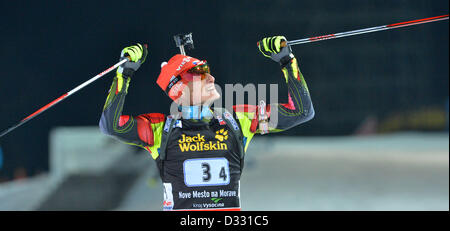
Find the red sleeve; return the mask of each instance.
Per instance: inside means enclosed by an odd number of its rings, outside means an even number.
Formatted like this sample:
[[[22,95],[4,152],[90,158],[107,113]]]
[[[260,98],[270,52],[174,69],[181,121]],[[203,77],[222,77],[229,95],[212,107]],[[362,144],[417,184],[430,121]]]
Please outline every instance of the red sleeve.
[[[140,139],[151,146],[153,146],[154,142],[154,137],[153,130],[151,124],[155,124],[159,123],[164,122],[165,118],[164,114],[158,113],[149,113],[147,114],[143,114],[136,117],[137,123],[137,128],[138,134]]]

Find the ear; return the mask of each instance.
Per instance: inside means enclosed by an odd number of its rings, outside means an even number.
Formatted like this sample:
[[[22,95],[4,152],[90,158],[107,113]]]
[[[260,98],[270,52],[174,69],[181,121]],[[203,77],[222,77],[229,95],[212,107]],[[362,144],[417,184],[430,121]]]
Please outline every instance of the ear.
[[[181,93],[181,96],[174,101],[176,103],[179,105],[183,105],[183,102],[186,102],[187,95],[190,95],[185,93],[186,89],[187,88],[184,88]]]
[[[175,100],[173,101],[179,105],[181,105],[182,100],[183,102],[182,98],[184,97],[184,93],[182,92],[180,97],[179,97]]]

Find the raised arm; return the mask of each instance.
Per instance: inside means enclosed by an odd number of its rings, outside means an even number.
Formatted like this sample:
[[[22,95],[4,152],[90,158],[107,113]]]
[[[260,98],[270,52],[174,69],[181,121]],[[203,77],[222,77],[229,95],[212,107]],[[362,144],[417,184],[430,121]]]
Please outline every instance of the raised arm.
[[[269,112],[269,126],[270,132],[276,132],[283,131],[313,119],[315,113],[309,92],[307,85],[298,65],[297,59],[294,56],[286,65],[282,66],[282,70],[288,89],[288,103],[274,104],[269,105],[266,110]],[[275,114],[277,118],[274,117]]]
[[[288,91],[287,103],[273,103],[266,106],[265,111],[268,118],[268,132],[273,133],[283,131],[310,120],[314,117],[314,110],[307,85],[299,67],[297,60],[294,56],[290,47],[281,47],[281,42],[287,40],[282,36],[273,36],[275,37],[265,38],[258,42],[258,47],[263,55],[279,63],[285,80],[287,85]],[[259,133],[263,132],[259,128],[261,109],[260,105],[237,105],[233,108],[241,124],[244,135],[250,136],[255,133]]]
[[[125,58],[128,56],[130,60],[118,68],[105,103],[99,124],[100,129],[103,133],[114,137],[126,143],[142,147],[150,151],[158,142],[159,137],[155,137],[155,133],[161,130],[165,119],[163,114],[157,113],[145,114],[137,116],[123,115],[122,114],[125,98],[128,92],[129,84],[134,73],[145,60],[147,53],[147,48],[139,44],[137,45],[128,47],[122,50],[121,59]]]

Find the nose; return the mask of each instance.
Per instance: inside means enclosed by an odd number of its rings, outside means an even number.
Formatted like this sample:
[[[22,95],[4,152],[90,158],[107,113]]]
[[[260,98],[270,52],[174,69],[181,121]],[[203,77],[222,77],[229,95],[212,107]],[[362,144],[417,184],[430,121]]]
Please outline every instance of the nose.
[[[208,73],[206,74],[207,78],[207,82],[210,83],[214,83],[215,82],[215,78],[210,74]]]

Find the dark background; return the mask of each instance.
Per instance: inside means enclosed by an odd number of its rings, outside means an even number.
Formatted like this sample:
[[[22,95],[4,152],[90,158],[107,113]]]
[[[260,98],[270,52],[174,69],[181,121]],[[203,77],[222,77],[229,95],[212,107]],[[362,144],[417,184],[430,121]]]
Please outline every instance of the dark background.
[[[116,63],[122,48],[136,42],[149,43],[149,57],[132,80],[124,112],[133,115],[152,112],[167,113],[171,102],[155,83],[162,62],[179,52],[174,44],[173,35],[184,32],[193,32],[195,50],[187,51],[188,55],[208,60],[217,83],[223,87],[226,83],[280,84],[280,99],[284,100],[286,89],[283,83],[278,65],[260,55],[255,43],[265,36],[284,35],[291,40],[376,26],[411,20],[448,14],[448,0],[437,1],[329,1],[247,1],[0,1],[2,13],[0,17],[1,43],[0,80],[1,112],[0,129],[6,129],[61,95]],[[377,133],[409,130],[438,131],[447,129],[446,121],[442,122],[442,115],[448,112],[448,79],[449,73],[448,20],[428,24],[296,46],[293,49],[309,87],[316,112],[314,120],[279,135],[320,136],[351,135],[368,119],[375,119]],[[50,129],[59,126],[97,126],[113,74],[110,73],[19,128],[0,139],[0,146],[3,153],[3,163],[0,167],[0,181],[48,171],[48,136]]]

